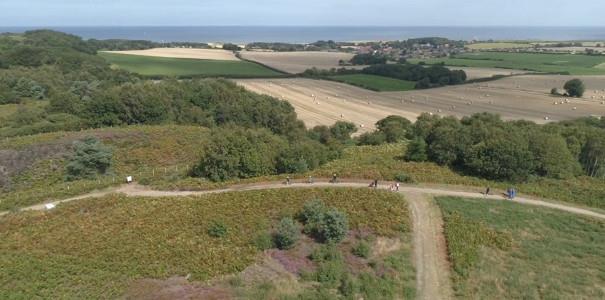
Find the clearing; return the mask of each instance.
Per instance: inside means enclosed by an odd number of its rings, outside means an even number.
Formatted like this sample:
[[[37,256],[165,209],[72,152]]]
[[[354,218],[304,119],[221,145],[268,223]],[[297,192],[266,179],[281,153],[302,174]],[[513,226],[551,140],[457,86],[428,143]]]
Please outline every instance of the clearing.
[[[213,49],[204,49],[182,48],[152,48],[154,49],[121,51],[103,51],[103,53],[123,54],[155,57],[176,58],[184,58],[197,59],[212,60],[233,61],[237,61],[239,60],[232,51]]]
[[[158,57],[124,54],[109,53],[106,52],[98,54],[114,66],[136,73],[143,75],[158,76],[193,76],[197,75],[211,77],[263,77],[278,76],[282,74],[258,64],[250,62],[234,60],[214,60],[204,59],[176,58]]]
[[[453,266],[453,280],[456,296],[466,299],[603,299],[605,295],[605,259],[605,221],[577,216],[568,213],[542,208],[532,208],[505,201],[495,203],[480,200],[446,197],[436,198],[445,218],[445,234],[448,241],[448,249]]]
[[[315,67],[319,69],[323,69],[340,68],[339,63],[340,60],[348,61],[355,55],[350,53],[338,52],[301,51],[293,52],[267,52],[244,51],[240,52],[242,59],[251,60],[281,71],[292,74],[301,73],[308,69]]]

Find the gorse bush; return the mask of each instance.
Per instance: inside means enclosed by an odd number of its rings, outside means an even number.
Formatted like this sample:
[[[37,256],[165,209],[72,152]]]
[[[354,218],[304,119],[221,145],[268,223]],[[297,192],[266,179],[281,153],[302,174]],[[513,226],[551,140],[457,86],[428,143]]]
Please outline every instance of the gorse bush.
[[[357,256],[360,257],[364,258],[368,258],[370,254],[371,249],[369,243],[365,241],[361,241],[352,249],[352,253]]]
[[[338,243],[344,239],[348,231],[348,220],[346,214],[336,209],[327,207],[321,200],[314,200],[305,203],[303,209],[299,215],[301,220],[305,224],[304,231],[318,240],[322,242],[331,243]]]
[[[297,241],[299,240],[300,236],[301,227],[294,219],[290,217],[285,218],[281,219],[277,227],[276,232],[274,238],[276,246],[280,249],[288,249],[294,246]]]
[[[210,225],[207,231],[208,235],[215,238],[220,238],[225,237],[228,233],[228,229],[227,225],[223,222],[219,221],[213,221]]]
[[[82,141],[76,142],[74,146],[74,152],[69,158],[66,166],[67,180],[86,179],[90,179],[96,176],[105,174],[111,166],[112,156],[112,150],[108,147],[104,146],[100,141],[93,137],[87,137]]]

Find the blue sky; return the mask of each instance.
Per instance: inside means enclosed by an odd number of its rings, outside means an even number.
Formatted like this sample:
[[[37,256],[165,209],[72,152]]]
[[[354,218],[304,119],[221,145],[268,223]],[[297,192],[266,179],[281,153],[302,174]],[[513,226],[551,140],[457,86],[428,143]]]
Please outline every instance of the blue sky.
[[[605,19],[603,15],[605,8],[604,0],[397,0],[358,1],[354,0],[196,0],[85,0],[0,0],[0,10],[2,14],[0,26],[23,26],[108,25],[120,26],[137,25],[361,25],[415,26],[445,25],[472,26],[490,25],[569,26],[605,26]]]

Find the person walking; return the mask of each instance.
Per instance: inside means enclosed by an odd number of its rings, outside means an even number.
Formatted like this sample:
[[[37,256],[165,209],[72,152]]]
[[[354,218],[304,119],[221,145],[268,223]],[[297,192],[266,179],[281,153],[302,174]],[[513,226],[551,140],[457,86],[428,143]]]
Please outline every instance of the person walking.
[[[398,181],[396,184],[396,191],[398,192],[400,187],[400,183]]]
[[[290,176],[287,176],[286,181],[286,185],[290,185],[291,181]]]
[[[489,185],[486,189],[484,196],[487,197],[490,193],[490,189]]]
[[[378,187],[378,179],[375,179],[374,182],[374,188],[377,189]]]
[[[312,176],[308,176],[308,183],[311,184],[313,183],[313,177]]]
[[[332,179],[332,183],[337,183],[337,175],[338,174],[334,173]]]

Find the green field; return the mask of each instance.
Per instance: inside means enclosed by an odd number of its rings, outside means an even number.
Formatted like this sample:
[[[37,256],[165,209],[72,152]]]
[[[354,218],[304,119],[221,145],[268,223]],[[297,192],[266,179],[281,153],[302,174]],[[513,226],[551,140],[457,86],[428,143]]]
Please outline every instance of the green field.
[[[357,283],[361,292],[366,291],[364,298],[371,299],[380,293],[393,293],[379,299],[403,298],[401,293],[414,295],[415,277],[411,262],[409,231],[411,227],[407,205],[401,195],[364,189],[325,189],[272,190],[217,194],[200,197],[172,198],[127,198],[115,195],[99,199],[89,199],[65,204],[50,212],[25,212],[0,218],[0,287],[0,299],[113,299],[120,298],[141,279],[153,279],[164,280],[170,277],[191,275],[189,282],[194,283],[221,275],[236,274],[261,259],[262,254],[254,240],[257,236],[270,230],[281,217],[295,215],[306,201],[320,199],[329,206],[347,213],[351,230],[360,230],[374,237],[401,238],[402,248],[373,260],[373,265],[367,260],[357,260],[354,269],[360,277]],[[220,238],[209,236],[208,229],[215,221],[226,225],[227,235]],[[346,239],[338,247],[345,255],[352,250]],[[317,243],[300,241],[307,247],[318,247]],[[269,299],[266,297],[243,297],[247,299]],[[380,272],[387,272],[389,276],[379,277]],[[283,299],[276,296],[270,299]]]
[[[376,91],[401,91],[414,90],[416,82],[402,80],[386,77],[374,75],[364,74],[352,74],[350,75],[341,75],[333,76],[329,77],[330,79],[341,82]]]
[[[144,75],[167,76],[196,76],[194,75],[213,77],[259,77],[278,76],[282,74],[255,63],[243,61],[231,61],[211,60],[172,58],[153,57],[110,53],[100,53],[100,55],[113,65],[132,72]]]
[[[541,54],[519,53],[491,52],[484,52],[480,53],[471,53],[458,55],[452,58],[417,60],[410,60],[414,62],[424,61],[428,64],[433,64],[444,63],[449,66],[498,68],[528,70],[533,71],[555,73],[568,73],[572,75],[601,75],[605,74],[605,69],[595,67],[601,64],[605,63],[605,56],[571,55],[573,54]]]
[[[445,231],[450,259],[453,265],[454,288],[458,297],[465,299],[605,299],[605,222],[544,208],[533,208],[509,202],[495,202],[447,197],[436,198],[445,218]]]
[[[495,42],[491,43],[478,43],[465,46],[470,49],[478,50],[493,49],[500,49],[521,48],[528,48],[532,47],[532,45],[528,43],[524,43],[504,42]]]

